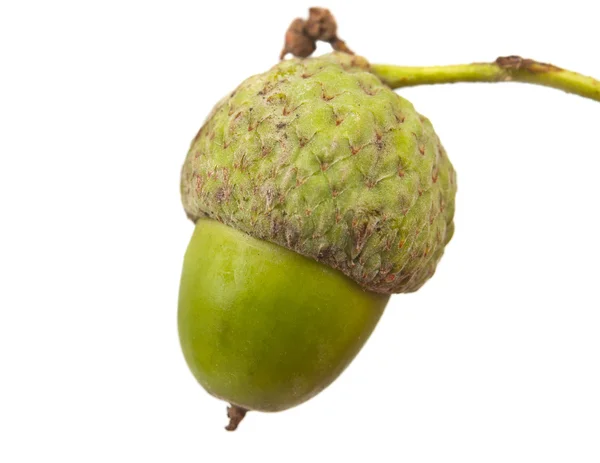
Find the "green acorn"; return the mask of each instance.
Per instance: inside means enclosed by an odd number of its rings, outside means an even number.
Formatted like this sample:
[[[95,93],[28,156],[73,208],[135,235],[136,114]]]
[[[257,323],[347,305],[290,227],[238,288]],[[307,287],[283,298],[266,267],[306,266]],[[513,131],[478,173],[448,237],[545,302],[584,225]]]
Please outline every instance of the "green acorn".
[[[193,142],[183,168],[181,187],[184,208],[197,226],[185,258],[179,305],[179,330],[185,358],[199,382],[212,394],[244,410],[279,411],[306,401],[331,383],[354,358],[374,328],[392,292],[414,292],[430,278],[452,234],[456,184],[454,170],[429,121],[370,72],[367,60],[340,52],[321,57],[284,61],[265,73],[248,79],[217,105]]]
[[[310,40],[325,36],[340,52],[314,58],[297,58],[281,62],[267,72],[249,78],[217,104],[194,139],[182,169],[181,192],[184,209],[196,227],[185,257],[179,297],[178,327],[183,353],[192,373],[209,393],[230,403],[228,429],[233,430],[248,410],[279,411],[301,404],[331,384],[359,352],[377,324],[391,294],[416,291],[432,276],[454,231],[456,174],[430,122],[391,87],[441,82],[518,80],[552,86],[600,100],[599,82],[556,67],[516,57],[500,58],[495,63],[433,68],[407,68],[370,64],[363,58],[353,55],[330,27],[322,26],[328,15],[315,17],[311,28],[294,21],[290,29],[301,40],[288,48],[305,57],[315,49]]]

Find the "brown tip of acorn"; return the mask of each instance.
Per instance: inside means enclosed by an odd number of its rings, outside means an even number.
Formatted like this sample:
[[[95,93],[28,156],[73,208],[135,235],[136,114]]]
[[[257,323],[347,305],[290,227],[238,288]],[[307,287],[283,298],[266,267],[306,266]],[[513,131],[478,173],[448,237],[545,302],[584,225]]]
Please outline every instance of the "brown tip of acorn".
[[[227,408],[227,415],[229,419],[229,424],[224,428],[228,431],[235,431],[241,422],[244,418],[248,410],[238,406],[232,404],[231,406]]]

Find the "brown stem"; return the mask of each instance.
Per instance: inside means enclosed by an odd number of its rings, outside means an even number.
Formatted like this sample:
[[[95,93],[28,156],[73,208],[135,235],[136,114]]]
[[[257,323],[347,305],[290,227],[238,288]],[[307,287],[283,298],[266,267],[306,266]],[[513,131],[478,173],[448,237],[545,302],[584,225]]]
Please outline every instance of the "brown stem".
[[[316,41],[322,41],[330,43],[333,49],[337,51],[341,51],[350,54],[354,54],[343,41],[337,35],[337,24],[334,17],[328,9],[314,7],[309,9],[309,18],[305,20],[297,17],[290,25],[286,33],[284,46],[280,55],[281,60],[289,53],[296,57],[308,57],[316,50]]]
[[[244,418],[248,410],[238,406],[232,404],[231,406],[227,408],[227,415],[229,419],[229,424],[224,428],[228,431],[235,431],[240,423]]]

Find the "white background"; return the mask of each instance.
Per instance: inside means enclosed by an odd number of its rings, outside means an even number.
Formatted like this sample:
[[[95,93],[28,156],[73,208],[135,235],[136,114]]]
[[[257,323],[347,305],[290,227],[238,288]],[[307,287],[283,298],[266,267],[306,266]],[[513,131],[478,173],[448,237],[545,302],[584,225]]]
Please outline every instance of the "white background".
[[[250,414],[236,433],[225,433],[225,404],[213,399],[195,383],[180,353],[176,329],[178,280],[184,251],[193,228],[179,204],[179,172],[190,141],[215,102],[248,76],[275,65],[285,29],[293,17],[304,16],[311,2],[141,2],[107,1],[1,2],[0,17],[0,460],[4,462],[300,462],[312,461],[495,462],[600,462],[600,352],[599,237],[600,104],[550,89],[517,84],[440,86],[400,90],[433,122],[457,170],[459,183],[455,236],[434,278],[415,295],[395,295],[374,335],[353,364],[330,388],[303,406],[278,414]],[[384,2],[322,2],[336,14],[342,39],[373,62],[422,65],[494,60],[497,55],[520,54],[600,77],[598,14],[593,1],[533,2],[402,1]]]

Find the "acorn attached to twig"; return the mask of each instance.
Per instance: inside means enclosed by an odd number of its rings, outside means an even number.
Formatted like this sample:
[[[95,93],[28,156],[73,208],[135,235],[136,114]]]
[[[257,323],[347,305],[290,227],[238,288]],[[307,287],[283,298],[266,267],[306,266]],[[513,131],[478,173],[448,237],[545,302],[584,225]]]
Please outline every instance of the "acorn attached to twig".
[[[228,431],[236,429],[248,410],[281,411],[306,401],[331,384],[359,352],[377,324],[391,294],[417,291],[433,274],[454,231],[456,174],[429,120],[391,89],[402,86],[463,81],[522,81],[547,85],[600,100],[599,81],[532,60],[510,57],[487,64],[426,68],[374,65],[352,53],[337,36],[337,26],[328,10],[311,9],[309,20],[294,20],[288,32],[282,57],[289,53],[302,57],[280,62],[267,72],[249,78],[217,104],[194,139],[182,169],[181,192],[186,214],[197,224],[185,257],[180,290],[178,324],[182,349],[192,373],[209,393],[230,403]],[[340,50],[325,56],[310,58],[316,40],[325,40]]]

